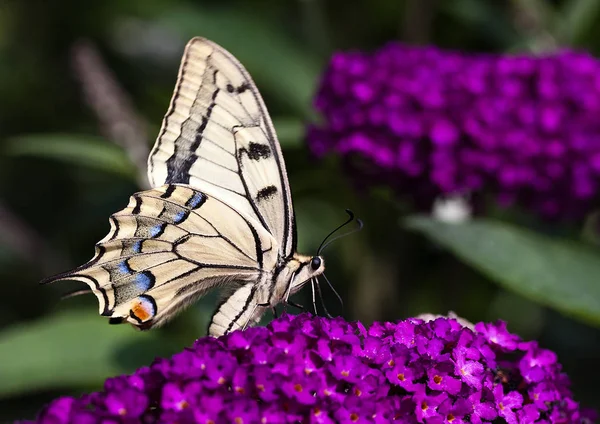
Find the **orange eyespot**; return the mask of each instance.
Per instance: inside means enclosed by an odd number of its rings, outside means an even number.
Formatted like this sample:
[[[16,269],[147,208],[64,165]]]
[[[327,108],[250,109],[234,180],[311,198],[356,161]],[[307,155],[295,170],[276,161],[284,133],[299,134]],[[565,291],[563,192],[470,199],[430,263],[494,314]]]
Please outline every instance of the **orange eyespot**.
[[[146,295],[140,295],[137,300],[133,305],[130,310],[130,316],[133,318],[140,324],[149,322],[156,314],[157,309],[156,304],[152,296]]]
[[[131,309],[131,313],[139,320],[143,322],[144,321],[148,320],[151,316],[150,312],[147,309],[141,302],[136,303]]]

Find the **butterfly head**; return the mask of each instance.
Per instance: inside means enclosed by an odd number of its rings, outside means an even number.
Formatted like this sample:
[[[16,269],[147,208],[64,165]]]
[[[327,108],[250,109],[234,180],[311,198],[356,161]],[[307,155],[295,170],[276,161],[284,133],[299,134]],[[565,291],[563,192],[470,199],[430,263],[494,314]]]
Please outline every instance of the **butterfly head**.
[[[312,279],[322,274],[325,270],[325,263],[322,256],[305,256],[296,254],[290,262],[288,266],[295,268],[292,272],[293,275],[290,286],[290,292],[294,293],[301,289],[302,287]]]
[[[357,218],[358,228],[335,237],[331,237],[341,229],[353,221],[355,217],[352,211],[345,209],[349,216],[347,220],[332,231],[326,236],[319,247],[315,256],[306,256],[294,254],[287,264],[287,274],[284,278],[290,278],[289,285],[288,294],[292,294],[298,291],[308,282],[312,281],[314,285],[318,286],[318,277],[322,275],[327,283],[341,300],[338,294],[324,274],[325,268],[324,260],[321,254],[325,248],[334,241],[346,236],[354,232],[361,230],[363,225],[361,220]]]

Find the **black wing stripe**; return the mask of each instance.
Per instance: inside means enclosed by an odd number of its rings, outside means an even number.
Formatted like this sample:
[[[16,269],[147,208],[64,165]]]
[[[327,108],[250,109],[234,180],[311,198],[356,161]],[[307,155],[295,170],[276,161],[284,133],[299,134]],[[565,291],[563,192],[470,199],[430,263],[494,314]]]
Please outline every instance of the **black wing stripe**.
[[[114,224],[114,230],[109,239],[110,240],[115,240],[119,232],[119,225],[117,220],[114,216],[114,215],[110,217],[109,220],[112,223],[110,224]]]
[[[233,327],[234,324],[236,324],[237,320],[247,311],[253,299],[256,292],[256,286],[253,286],[249,295],[244,305],[240,310],[239,312],[230,323],[227,328],[225,333],[229,333]]]
[[[142,201],[140,197],[141,196],[135,195],[133,197],[135,200],[135,207],[133,208],[131,213],[134,215],[140,214],[139,213],[141,208],[142,202]]]
[[[188,64],[189,60],[188,61],[189,56],[185,53],[178,75],[178,81],[180,81],[176,85],[171,103],[167,112],[163,119],[163,123],[161,131],[157,139],[155,148],[151,153],[149,159],[150,167],[154,169],[154,153],[160,151],[163,139],[168,127],[168,126],[164,124],[168,121],[175,112],[176,108],[174,106],[176,102],[182,94],[181,89],[183,85],[181,82],[182,81],[182,77]]]
[[[189,171],[195,162],[192,155],[180,154],[179,149],[183,145],[177,141],[181,136],[174,141],[174,151],[170,158],[166,161],[167,167],[167,174],[166,183],[172,183],[176,182],[188,184],[190,177]],[[187,150],[194,152],[198,151],[202,140],[203,133],[210,119],[213,110],[216,105],[216,98],[220,90],[216,85],[217,75],[219,71],[207,66],[204,73],[213,70],[213,83],[215,88],[212,94],[211,101],[206,110],[199,128],[197,130],[194,141]],[[188,156],[182,163],[182,156]],[[194,105],[198,98],[194,99]]]
[[[175,190],[177,186],[172,184],[170,184],[165,191],[160,197],[163,199],[167,199],[168,198],[172,195]]]

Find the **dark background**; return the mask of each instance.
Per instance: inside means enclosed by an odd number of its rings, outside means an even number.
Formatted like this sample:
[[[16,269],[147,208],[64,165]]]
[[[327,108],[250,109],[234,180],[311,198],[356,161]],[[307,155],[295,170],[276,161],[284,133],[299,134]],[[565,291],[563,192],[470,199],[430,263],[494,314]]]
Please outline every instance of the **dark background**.
[[[97,300],[90,295],[60,301],[60,296],[80,286],[75,283],[39,287],[38,280],[90,260],[94,244],[108,232],[108,216],[121,209],[144,182],[146,149],[154,142],[173,89],[183,47],[191,36],[202,35],[222,45],[240,59],[259,85],[280,136],[296,206],[301,253],[314,253],[324,235],[345,219],[344,207],[352,208],[365,222],[365,230],[331,246],[327,253],[328,276],[346,301],[343,309],[329,292],[325,300],[331,312],[365,322],[400,319],[425,312],[446,313],[451,310],[472,321],[506,319],[510,330],[557,352],[579,400],[588,406],[599,406],[600,331],[497,286],[493,281],[421,235],[402,228],[401,217],[411,211],[382,188],[356,193],[335,156],[322,161],[309,157],[304,138],[306,124],[317,119],[310,102],[332,51],[340,49],[374,49],[391,40],[477,52],[539,51],[567,45],[596,54],[600,51],[600,3],[596,0],[543,1],[539,0],[375,1],[309,0],[203,1],[147,0],[63,1],[17,0],[0,2],[0,420],[33,417],[43,404],[56,396],[100,389],[104,378],[147,364],[155,357],[173,354],[204,334],[216,299],[207,297],[161,329],[141,334],[126,326],[111,326],[97,314]],[[499,217],[548,233],[577,238],[583,223],[542,223],[518,210]],[[309,289],[298,295],[297,301],[309,306]]]

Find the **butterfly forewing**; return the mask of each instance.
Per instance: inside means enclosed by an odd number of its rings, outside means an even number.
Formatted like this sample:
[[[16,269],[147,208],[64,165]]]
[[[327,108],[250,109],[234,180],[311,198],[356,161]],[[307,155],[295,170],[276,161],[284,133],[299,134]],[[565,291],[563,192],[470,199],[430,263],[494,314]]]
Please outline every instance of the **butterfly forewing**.
[[[98,298],[101,314],[115,318],[127,319],[134,324],[147,326],[159,324],[176,310],[195,299],[211,288],[228,283],[256,282],[265,267],[274,268],[277,258],[277,243],[270,234],[250,218],[245,217],[213,195],[185,186],[172,184],[134,194],[126,208],[111,217],[111,231],[96,247],[96,254],[90,262],[70,272],[54,277],[46,282],[69,279],[84,281],[89,285]]]
[[[280,147],[264,103],[252,79],[240,63],[229,53],[210,41],[196,37],[188,43],[183,58],[175,91],[156,143],[150,155],[148,174],[153,187],[168,183],[190,184],[195,187],[208,184],[219,192],[221,199],[242,213],[257,220],[279,243],[282,257],[289,257],[295,249],[294,220],[290,191]]]

